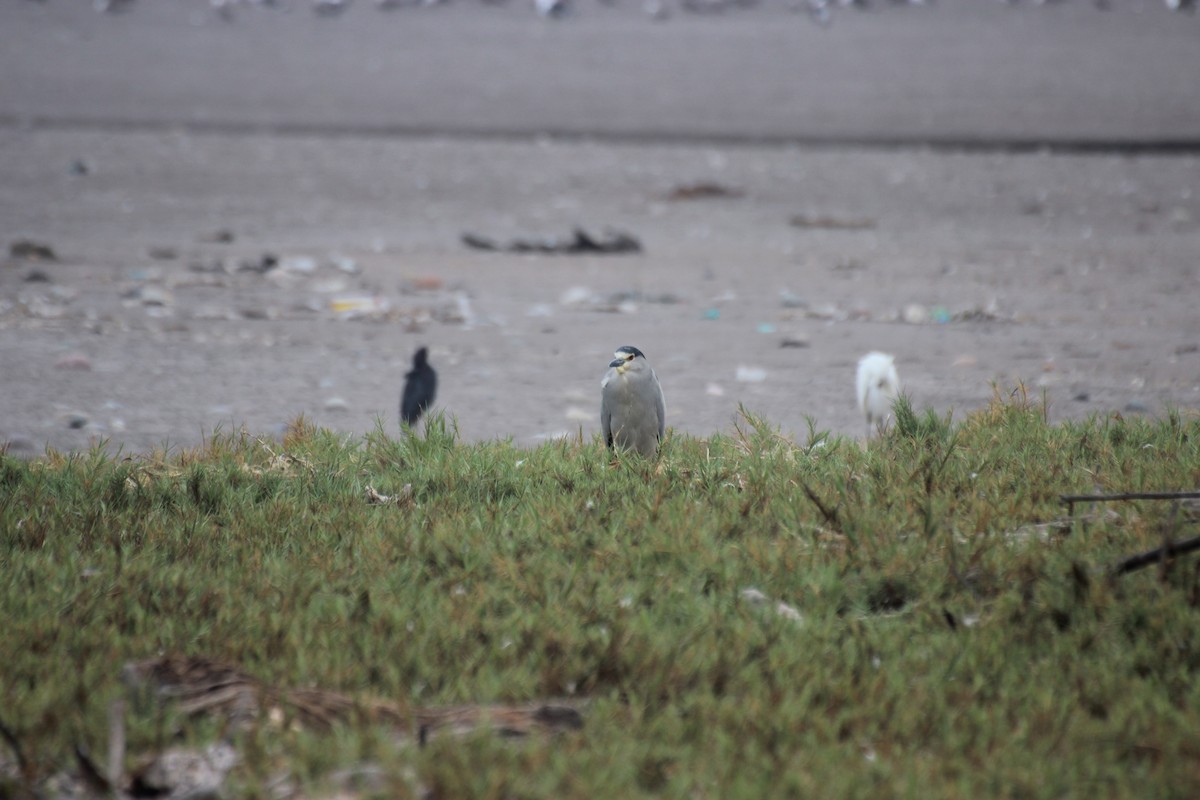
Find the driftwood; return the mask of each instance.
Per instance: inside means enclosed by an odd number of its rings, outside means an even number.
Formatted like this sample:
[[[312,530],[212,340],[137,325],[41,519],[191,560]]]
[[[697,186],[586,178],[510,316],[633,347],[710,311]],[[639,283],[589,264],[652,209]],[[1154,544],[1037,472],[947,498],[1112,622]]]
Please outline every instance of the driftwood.
[[[125,771],[125,706],[141,713],[170,706],[190,717],[207,716],[223,720],[226,731],[258,724],[323,733],[341,725],[366,723],[391,728],[398,742],[423,746],[434,738],[455,738],[486,730],[504,738],[554,734],[582,729],[583,717],[577,709],[564,703],[545,703],[411,707],[381,699],[361,698],[318,688],[290,689],[273,686],[228,663],[197,656],[168,656],[127,663],[120,673],[129,695],[115,700],[109,710],[109,746],[107,770],[81,746],[74,747],[74,768],[37,780],[13,731],[0,722],[0,737],[15,754],[15,761],[0,758],[0,778],[23,786],[30,797],[191,798],[227,796],[227,777],[242,759],[233,739],[227,736],[204,747],[171,747],[133,759],[134,767]],[[336,796],[351,798],[361,796],[360,777],[375,785],[376,792],[386,791],[380,782],[381,768],[368,764],[330,774],[331,784],[344,787]],[[302,796],[288,772],[278,777],[277,796]]]
[[[235,667],[202,657],[165,656],[126,664],[121,672],[121,680],[129,690],[135,709],[145,712],[150,707],[172,704],[186,716],[218,712],[236,723],[248,722],[258,715],[263,687],[259,682]]]
[[[378,698],[357,698],[335,691],[316,688],[284,689],[259,681],[234,666],[202,657],[167,656],[127,664],[122,671],[122,679],[130,689],[135,703],[144,707],[147,700],[171,704],[187,716],[212,715],[224,717],[232,726],[246,726],[263,717],[272,722],[322,733],[342,724],[361,723],[389,726],[402,738],[414,737],[421,743],[439,735],[464,735],[477,730],[491,730],[508,737],[578,730],[583,727],[583,717],[574,707],[565,704],[539,703],[512,705],[467,705],[447,707],[411,707]]]

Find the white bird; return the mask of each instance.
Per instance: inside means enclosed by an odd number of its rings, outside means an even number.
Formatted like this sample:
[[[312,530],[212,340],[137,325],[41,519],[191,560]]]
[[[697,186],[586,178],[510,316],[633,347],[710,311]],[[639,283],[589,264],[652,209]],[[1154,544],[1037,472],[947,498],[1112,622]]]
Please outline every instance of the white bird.
[[[858,403],[866,421],[868,439],[873,429],[880,428],[886,423],[892,412],[892,405],[900,391],[899,378],[892,355],[873,350],[858,361],[856,384]]]

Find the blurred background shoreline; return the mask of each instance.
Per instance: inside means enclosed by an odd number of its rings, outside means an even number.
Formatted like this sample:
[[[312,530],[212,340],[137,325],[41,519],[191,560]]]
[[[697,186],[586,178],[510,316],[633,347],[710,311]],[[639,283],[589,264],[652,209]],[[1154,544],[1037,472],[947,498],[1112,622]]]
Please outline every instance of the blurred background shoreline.
[[[977,0],[948,0],[925,6],[880,2],[866,11],[834,5],[827,28],[813,22],[806,6],[767,0],[754,5],[708,2],[703,13],[667,4],[667,18],[656,21],[639,2],[576,0],[561,17],[547,18],[524,0],[495,3],[463,0],[387,11],[361,0],[335,15],[319,14],[308,1],[224,4],[218,8],[205,0],[138,0],[119,13],[97,13],[90,4],[23,0],[0,6],[0,121],[8,125],[88,126],[109,129],[185,126],[196,130],[359,135],[560,136],[649,141],[985,146],[1148,147],[1198,148],[1200,138],[1200,20],[1191,12],[1173,12],[1156,0],[1113,2],[1107,10],[1076,0],[1039,5]]]

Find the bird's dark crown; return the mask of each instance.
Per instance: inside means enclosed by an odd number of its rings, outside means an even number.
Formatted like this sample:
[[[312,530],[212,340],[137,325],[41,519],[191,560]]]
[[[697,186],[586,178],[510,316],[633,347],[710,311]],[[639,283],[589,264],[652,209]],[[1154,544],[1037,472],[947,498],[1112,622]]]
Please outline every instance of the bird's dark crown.
[[[618,354],[629,354],[635,358],[640,357],[644,358],[644,354],[637,347],[631,346],[623,346],[614,351]]]
[[[414,353],[413,362],[415,366],[420,366],[426,363],[428,354],[426,347],[422,346]]]

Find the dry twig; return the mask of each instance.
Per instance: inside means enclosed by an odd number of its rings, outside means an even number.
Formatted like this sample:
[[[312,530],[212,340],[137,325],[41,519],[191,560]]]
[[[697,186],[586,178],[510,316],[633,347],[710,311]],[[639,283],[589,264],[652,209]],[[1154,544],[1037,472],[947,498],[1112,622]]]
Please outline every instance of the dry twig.
[[[1125,558],[1116,565],[1113,570],[1113,575],[1121,575],[1183,555],[1200,549],[1200,537],[1195,537],[1179,542],[1169,542],[1161,547]]]
[[[809,499],[818,509],[828,524],[836,530],[841,532],[841,525],[837,507],[829,508],[814,491],[805,482],[801,481],[800,485]]]
[[[1060,501],[1068,506],[1068,516],[1072,516],[1075,503],[1092,502],[1107,502],[1141,500],[1167,500],[1200,499],[1200,491],[1168,491],[1166,492],[1135,492],[1108,494],[1088,494],[1066,495],[1060,496]]]

